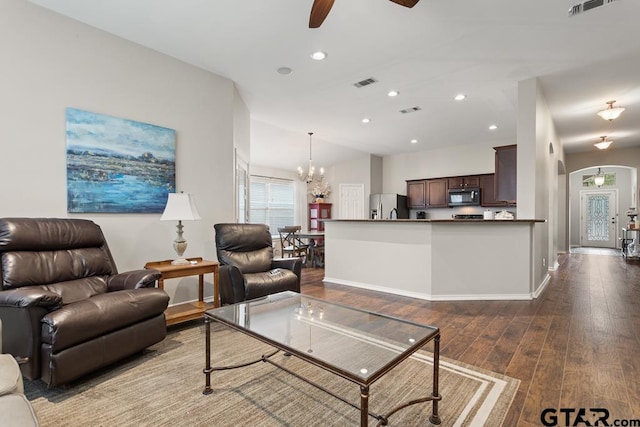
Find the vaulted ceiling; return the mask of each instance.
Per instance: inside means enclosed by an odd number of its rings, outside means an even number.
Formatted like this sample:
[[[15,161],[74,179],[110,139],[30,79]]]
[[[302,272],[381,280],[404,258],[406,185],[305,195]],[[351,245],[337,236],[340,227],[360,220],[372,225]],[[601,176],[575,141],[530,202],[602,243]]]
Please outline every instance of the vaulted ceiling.
[[[411,152],[459,144],[488,143],[499,145],[516,142],[517,81],[538,76],[559,134],[567,152],[598,150],[593,146],[604,134],[615,141],[610,149],[640,145],[640,2],[631,0],[602,0],[605,5],[570,17],[568,11],[578,0],[534,0],[526,2],[509,0],[422,0],[411,10],[386,0],[338,0],[319,29],[308,28],[312,0],[30,0],[42,6],[233,80],[251,113],[252,164],[293,169],[308,157],[308,132],[314,132],[314,162],[331,163],[367,153],[382,155]],[[595,114],[610,100],[627,109],[619,119],[608,123]],[[322,61],[312,60],[310,54],[321,49],[329,55]],[[378,82],[357,89],[353,84],[370,77]],[[416,107],[420,110],[403,115],[400,110]],[[291,68],[290,75],[277,72],[280,67]],[[459,92],[468,96],[462,101],[453,100]],[[398,90],[399,96],[388,97],[389,90]],[[491,132],[488,128],[493,123],[499,127]]]

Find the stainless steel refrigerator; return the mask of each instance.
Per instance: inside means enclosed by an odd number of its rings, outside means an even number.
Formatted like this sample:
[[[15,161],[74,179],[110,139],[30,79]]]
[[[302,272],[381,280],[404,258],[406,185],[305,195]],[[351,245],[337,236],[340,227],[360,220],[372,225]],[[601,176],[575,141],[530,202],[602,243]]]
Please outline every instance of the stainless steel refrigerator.
[[[409,211],[407,207],[407,197],[403,195],[388,193],[384,193],[380,194],[370,194],[370,219],[409,219]]]

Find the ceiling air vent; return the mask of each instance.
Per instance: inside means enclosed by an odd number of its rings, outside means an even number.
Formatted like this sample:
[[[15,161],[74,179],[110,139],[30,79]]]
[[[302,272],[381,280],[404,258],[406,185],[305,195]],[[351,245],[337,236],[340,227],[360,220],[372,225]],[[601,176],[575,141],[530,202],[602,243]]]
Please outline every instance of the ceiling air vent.
[[[416,106],[411,108],[400,110],[400,111],[402,114],[406,114],[418,111],[422,110],[421,109],[419,106]]]
[[[583,12],[585,12],[598,7],[606,5],[612,3],[617,0],[587,0],[574,5],[570,8],[568,12],[569,16],[574,16]]]
[[[353,84],[355,87],[360,88],[377,82],[377,80],[373,78],[368,78],[366,79]]]

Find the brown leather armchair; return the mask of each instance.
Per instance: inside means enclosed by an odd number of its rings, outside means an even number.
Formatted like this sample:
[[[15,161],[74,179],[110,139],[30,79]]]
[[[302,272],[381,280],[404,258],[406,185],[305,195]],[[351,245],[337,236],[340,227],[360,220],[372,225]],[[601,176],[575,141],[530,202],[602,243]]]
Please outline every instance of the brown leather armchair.
[[[302,258],[273,259],[272,238],[267,225],[261,224],[244,224],[226,223],[214,225],[217,256],[220,263],[220,296],[221,304],[231,304],[246,300],[252,299],[287,290],[300,292],[300,280],[302,264]]]
[[[0,260],[1,264],[0,317],[4,325],[3,336],[4,351],[28,360],[21,367],[23,375],[30,380],[40,379],[50,386],[66,383],[142,350],[164,339],[167,334],[164,313],[170,297],[162,290],[154,287],[160,273],[155,270],[140,270],[119,274],[100,227],[91,221],[78,219],[20,218],[1,218],[0,223]]]

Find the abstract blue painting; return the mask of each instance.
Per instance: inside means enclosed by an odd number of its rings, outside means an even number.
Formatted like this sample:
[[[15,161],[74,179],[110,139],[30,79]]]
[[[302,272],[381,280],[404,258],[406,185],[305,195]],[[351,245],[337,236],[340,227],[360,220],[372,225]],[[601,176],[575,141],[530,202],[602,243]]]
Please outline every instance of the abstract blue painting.
[[[67,165],[67,211],[74,213],[162,213],[168,197],[168,193],[175,192],[175,152],[176,134],[175,130],[125,119],[94,113],[73,108],[66,108]]]

